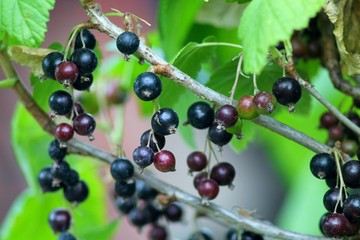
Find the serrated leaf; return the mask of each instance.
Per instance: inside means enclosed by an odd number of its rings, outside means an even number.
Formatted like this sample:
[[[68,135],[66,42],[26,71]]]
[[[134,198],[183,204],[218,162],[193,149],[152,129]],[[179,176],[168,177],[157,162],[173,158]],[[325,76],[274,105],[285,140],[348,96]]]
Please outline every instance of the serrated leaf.
[[[203,0],[184,1],[182,0],[160,0],[159,4],[158,15],[158,21],[162,46],[164,50],[167,57],[172,58],[180,49],[184,43],[186,36],[192,25],[195,18],[197,12],[204,2]]]
[[[309,19],[315,16],[315,15],[321,8],[325,2],[325,0],[288,0],[274,1],[254,0],[249,3],[242,16],[238,30],[239,37],[244,48],[244,71],[247,73],[260,73],[262,69],[266,64],[266,59],[269,47],[274,46],[280,41],[289,40],[294,30],[298,30],[307,26]]]
[[[43,42],[47,28],[46,24],[49,19],[49,11],[53,9],[56,0],[30,0],[32,1],[24,0],[2,0],[0,3],[0,11],[1,33],[2,31],[6,32],[9,38],[10,45],[23,45],[31,47],[38,47]]]

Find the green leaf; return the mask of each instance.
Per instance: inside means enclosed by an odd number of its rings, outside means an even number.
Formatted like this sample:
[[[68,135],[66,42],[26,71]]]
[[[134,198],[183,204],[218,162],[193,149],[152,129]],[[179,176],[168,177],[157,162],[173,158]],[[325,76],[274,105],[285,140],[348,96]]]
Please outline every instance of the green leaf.
[[[266,59],[269,47],[274,46],[280,41],[288,40],[294,30],[298,30],[307,26],[309,19],[314,16],[321,8],[325,2],[325,0],[299,0],[295,1],[291,0],[271,1],[257,0],[253,0],[245,10],[241,19],[240,24],[238,29],[238,33],[244,48],[244,71],[247,73],[260,73],[262,69],[266,64]]]
[[[195,18],[197,12],[205,1],[201,0],[186,1],[180,0],[160,0],[159,4],[158,15],[158,21],[162,46],[164,50],[167,57],[172,58],[180,49],[183,44],[187,34],[191,27]]]
[[[104,226],[97,227],[93,227],[82,233],[83,232],[79,232],[79,237],[80,235],[82,239],[91,240],[108,239],[112,239],[112,237],[116,232],[120,223],[120,221],[119,220],[115,220]]]
[[[250,121],[243,120],[242,135],[244,136],[240,139],[237,139],[234,135],[230,143],[232,148],[235,152],[242,152],[249,144],[255,140],[256,129],[259,127]]]
[[[10,78],[8,79],[0,80],[0,89],[5,88],[11,88],[15,85],[18,80],[17,78]]]
[[[49,11],[53,9],[56,0],[30,0],[32,1],[24,0],[2,0],[0,3],[0,14],[1,32],[6,31],[11,45],[23,45],[31,47],[38,47],[43,42],[47,28],[46,24],[49,19]]]

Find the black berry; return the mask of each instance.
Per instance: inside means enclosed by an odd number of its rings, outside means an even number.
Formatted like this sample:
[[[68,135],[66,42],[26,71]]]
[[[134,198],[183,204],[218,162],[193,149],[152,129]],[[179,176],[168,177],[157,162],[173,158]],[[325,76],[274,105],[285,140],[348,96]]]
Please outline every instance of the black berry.
[[[233,166],[229,163],[225,162],[222,162],[212,167],[210,174],[210,178],[214,180],[218,183],[219,186],[222,186],[231,185],[235,177],[235,170]]]
[[[147,146],[149,143],[149,147],[153,150],[154,153],[157,152],[162,149],[165,145],[166,141],[164,136],[163,135],[159,135],[151,132],[151,129],[149,129],[142,134],[140,138],[140,145],[143,146]]]
[[[180,221],[183,215],[183,210],[181,206],[180,208],[180,205],[176,203],[171,203],[163,209],[163,213],[167,220],[171,221],[172,222],[176,222]]]
[[[310,169],[313,175],[318,178],[321,179],[331,178],[336,177],[337,172],[335,160],[331,154],[325,153],[321,153],[317,154],[311,159],[310,164]]]
[[[209,104],[205,102],[200,101],[194,103],[188,108],[187,113],[187,122],[192,126],[195,128],[200,129],[204,129],[210,127],[214,120],[214,111]]]
[[[42,62],[42,68],[45,76],[47,77],[55,80],[55,69],[57,65],[63,61],[64,56],[62,53],[58,52],[52,52],[45,56],[45,57]]]
[[[155,74],[151,72],[145,72],[143,73],[142,73],[138,76],[137,77],[134,82],[133,87],[135,93],[141,100],[146,101],[150,101],[155,99],[161,94],[162,88],[162,84],[160,78]]]
[[[204,180],[208,179],[208,173],[206,172],[201,172],[196,175],[195,176],[193,180],[193,184],[195,188],[196,189],[197,189],[200,183]]]
[[[133,177],[134,173],[134,168],[130,161],[128,159],[124,158],[117,158],[119,159],[115,159],[111,164],[110,170],[111,172],[112,177],[117,181],[125,181]]]
[[[51,169],[51,173],[54,179],[61,181],[62,181],[67,178],[68,175],[70,171],[70,167],[68,163],[65,161],[62,161],[54,163]]]
[[[344,201],[343,206],[343,213],[348,220],[352,223],[360,223],[360,195],[358,194],[353,194],[355,195],[351,195]]]
[[[325,194],[323,198],[323,203],[326,209],[330,212],[335,212],[341,213],[342,211],[342,207],[340,203],[345,200],[345,194],[343,190],[342,195],[342,199],[339,199],[339,192],[340,192],[339,188],[330,188]],[[335,210],[335,208],[337,204],[337,208]]]
[[[64,187],[64,195],[66,199],[70,202],[75,203],[80,203],[87,199],[87,198],[89,194],[89,189],[87,185],[84,181],[80,180],[78,183],[73,186],[68,186]]]
[[[63,160],[67,153],[67,148],[65,147],[60,147],[60,144],[58,140],[54,139],[49,145],[48,149],[48,153],[51,158],[56,161],[60,161]]]
[[[49,223],[52,229],[55,233],[60,232],[64,232],[68,230],[70,226],[71,222],[71,217],[70,212],[64,209],[54,209],[50,214],[48,218]]]
[[[134,208],[129,212],[128,217],[131,223],[135,226],[139,228],[141,228],[148,223],[148,219],[147,214],[143,209],[138,208]]]
[[[248,231],[244,231],[241,235],[241,239],[244,240],[263,240],[263,237],[260,235],[259,234]]]
[[[201,181],[197,188],[199,195],[206,200],[210,200],[215,199],[219,192],[219,186],[217,182],[211,179],[206,179],[202,181]]]
[[[346,186],[350,187],[351,188],[360,188],[360,162],[357,160],[351,160],[346,162],[345,162],[342,167],[343,180],[344,180]]]
[[[218,125],[219,127],[218,123],[214,122],[208,131],[208,136],[209,140],[220,147],[225,145],[231,141],[233,135],[229,133],[224,129],[219,128]]]
[[[88,90],[90,90],[89,89],[93,82],[93,75],[91,74],[87,75],[79,75],[78,77],[72,85],[74,89],[81,91]]]
[[[166,227],[161,226],[157,224],[156,225],[152,225],[149,231],[149,239],[152,240],[166,240],[167,238],[167,232],[165,228]]]
[[[79,175],[77,171],[72,169],[71,169],[67,175],[63,180],[64,181],[62,181],[65,186],[74,186],[78,183],[80,179],[79,180]]]
[[[334,114],[330,112],[326,112],[322,114],[320,118],[320,127],[328,129],[333,126],[335,126],[338,122],[338,120]]]
[[[204,169],[207,165],[207,159],[206,155],[203,152],[197,151],[190,153],[187,158],[187,164],[191,172],[192,171],[200,171]]]
[[[231,127],[235,125],[238,119],[238,113],[237,109],[233,106],[229,104],[228,104],[221,106],[216,112],[215,121],[219,123],[222,126],[226,128],[227,128]]]
[[[67,123],[61,123],[56,127],[55,131],[55,135],[58,140],[63,143],[68,141],[73,138],[74,132],[73,126]],[[62,145],[60,142],[60,147],[62,147]]]
[[[74,51],[71,56],[71,61],[78,67],[78,71],[79,75],[86,75],[90,74],[96,69],[98,61],[96,55],[91,49],[85,48],[79,48]]]
[[[73,121],[73,124],[75,132],[80,135],[89,136],[89,139],[92,140],[94,139],[92,135],[94,131],[96,126],[96,122],[94,118],[91,114],[85,113],[83,113],[76,116]]]
[[[341,238],[345,236],[346,236],[347,230],[347,224],[348,220],[346,219],[344,215],[337,213],[332,213],[330,214],[325,216],[322,222],[321,228],[323,232],[327,237],[336,238]]]
[[[53,177],[51,173],[51,167],[45,167],[47,168],[43,168],[39,173],[37,179],[43,193],[50,192],[54,192],[60,189],[61,187],[58,185],[54,185],[53,182]]]
[[[177,114],[176,113],[176,112],[169,108],[162,108],[157,111],[152,117],[151,121],[151,125],[154,132],[155,133],[161,135],[166,135],[173,134],[175,133],[179,123],[179,119]]]
[[[138,198],[146,201],[154,199],[158,194],[159,192],[155,189],[151,187],[147,184],[142,181],[138,180],[136,182],[136,193]]]
[[[288,77],[282,77],[274,83],[272,90],[273,93],[279,103],[281,104],[289,107],[289,111],[293,111],[294,107],[292,106],[299,101],[301,97],[301,93],[302,91],[299,82],[292,78]]]
[[[117,208],[120,212],[124,214],[128,214],[130,211],[136,207],[136,200],[133,198],[129,198],[117,197],[116,200],[116,204]]]
[[[140,41],[138,37],[135,33],[128,31],[126,31],[122,33],[117,37],[116,44],[117,47],[120,52],[126,55],[130,55],[134,53],[138,48],[140,43]]]
[[[135,191],[135,181],[133,180],[129,181],[116,181],[115,188],[115,192],[121,197],[130,197],[134,195]]]
[[[81,29],[81,30],[76,36],[75,40],[75,44],[74,48],[76,49],[85,47],[86,48],[90,49],[94,49],[96,44],[96,39],[94,35],[87,29]]]
[[[133,152],[133,159],[136,164],[142,169],[152,164],[154,159],[154,153],[152,149],[146,146],[138,146]]]
[[[72,111],[73,105],[73,99],[71,95],[67,92],[62,90],[59,90],[55,92],[51,94],[51,95],[48,102],[49,106],[54,113],[60,115],[65,115]]]

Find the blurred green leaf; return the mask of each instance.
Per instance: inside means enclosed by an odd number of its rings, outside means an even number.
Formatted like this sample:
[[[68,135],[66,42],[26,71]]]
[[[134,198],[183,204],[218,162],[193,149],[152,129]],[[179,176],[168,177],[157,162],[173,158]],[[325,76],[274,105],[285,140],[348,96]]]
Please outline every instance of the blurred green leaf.
[[[252,0],[245,10],[241,19],[240,24],[238,29],[238,33],[244,48],[244,71],[247,73],[260,73],[262,69],[266,64],[266,59],[269,47],[274,46],[280,41],[289,40],[294,30],[298,30],[307,26],[309,19],[314,16],[321,8],[325,2],[325,0],[299,0],[295,1],[291,0],[274,1]]]
[[[251,143],[255,141],[255,138],[258,126],[253,123],[250,121],[244,120],[243,122],[242,133],[243,137],[241,139],[237,139],[234,135],[230,143],[232,148],[235,152],[241,152]]]
[[[85,233],[79,233],[82,239],[91,240],[108,239],[110,240],[116,232],[120,223],[119,219],[114,221],[109,223],[109,224],[99,227],[92,228],[86,231],[83,232]]]

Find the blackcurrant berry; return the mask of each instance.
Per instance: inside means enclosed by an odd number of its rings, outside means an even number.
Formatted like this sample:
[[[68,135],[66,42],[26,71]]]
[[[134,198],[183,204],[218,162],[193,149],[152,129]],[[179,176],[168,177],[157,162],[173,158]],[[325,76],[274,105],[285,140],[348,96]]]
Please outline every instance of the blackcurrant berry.
[[[135,208],[137,204],[136,205],[136,200],[133,198],[129,198],[117,197],[116,200],[116,204],[117,208],[120,212],[124,214],[128,214],[131,210]]]
[[[85,112],[85,111],[81,103],[78,102],[74,102],[73,109],[73,111],[72,111],[67,114],[66,113],[66,118],[71,119],[73,120],[76,116],[80,114]]]
[[[200,129],[204,129],[210,127],[214,120],[214,111],[208,103],[200,101],[194,103],[188,108],[187,113],[187,122],[184,124],[188,123],[195,128]]]
[[[152,200],[160,193],[155,189],[151,187],[147,184],[142,181],[138,180],[136,182],[136,193],[138,198],[145,201]]]
[[[147,214],[143,209],[139,208],[134,208],[129,212],[128,217],[130,221],[132,224],[133,225],[139,228],[141,228],[147,224],[148,222],[148,218]]]
[[[64,56],[62,53],[58,52],[52,52],[45,56],[45,57],[42,62],[42,68],[45,76],[47,77],[55,80],[55,70],[56,66],[62,62],[64,57]]]
[[[59,236],[57,240],[76,240],[75,236],[74,236],[68,232],[62,232]]]
[[[356,153],[359,146],[358,143],[354,140],[348,139],[344,139],[341,143],[341,150],[345,153],[349,155],[351,157],[353,157]]]
[[[80,180],[78,183],[73,186],[65,186],[64,189],[64,195],[67,200],[72,203],[80,203],[87,199],[87,198],[89,194],[89,189],[87,185],[84,181]]]
[[[187,158],[187,164],[191,172],[192,171],[200,171],[204,169],[207,165],[207,159],[206,155],[202,152],[198,151],[196,151],[191,153],[190,153]]]
[[[263,237],[260,235],[259,234],[248,231],[244,231],[241,235],[241,239],[244,240],[263,240]]]
[[[147,216],[147,223],[156,223],[161,215],[163,213],[160,210],[155,207],[154,207],[152,203],[146,202],[143,208],[143,209]]]
[[[58,184],[56,187],[53,183],[53,178],[51,172],[51,167],[45,167],[47,168],[43,168],[39,173],[37,179],[41,189],[43,193],[50,192],[54,192],[60,189],[61,188]]]
[[[52,229],[55,233],[60,232],[64,232],[68,230],[70,226],[71,222],[71,217],[70,212],[64,209],[54,209],[50,214],[48,218],[49,223]]]
[[[310,169],[313,175],[318,178],[321,179],[331,178],[336,177],[337,173],[335,160],[331,154],[325,153],[321,153],[317,154],[311,159],[310,164]]]
[[[137,51],[138,47],[139,47],[140,41],[138,37],[135,33],[129,31],[125,31],[118,36],[116,40],[116,45],[119,51],[124,54],[126,55],[130,55]]]
[[[131,180],[129,181],[116,181],[115,188],[115,192],[119,195],[117,196],[124,197],[130,197],[134,195],[135,191],[135,180]]]
[[[272,90],[273,93],[279,103],[281,104],[289,107],[289,111],[293,111],[294,109],[294,104],[298,102],[300,100],[302,91],[299,82],[292,78],[288,77],[282,77],[274,83]]]
[[[350,160],[346,162],[345,162],[342,167],[342,172],[343,178],[345,185],[351,188],[360,188],[360,161],[356,160]]]
[[[54,113],[60,115],[65,115],[72,111],[73,105],[73,99],[71,95],[67,92],[62,90],[59,90],[55,92],[51,94],[51,95],[48,102],[49,106]]]
[[[275,108],[276,104],[276,100],[274,96],[270,93],[266,92],[260,92],[256,94],[253,99],[253,103],[258,114],[268,114],[272,113]]]
[[[94,118],[91,114],[85,113],[84,113],[77,115],[73,120],[73,125],[74,129],[77,134],[85,136],[89,136],[89,139],[92,140],[95,138],[92,135],[96,127],[96,122]]]
[[[152,149],[146,146],[138,146],[133,152],[133,158],[134,162],[138,165],[140,169],[142,169],[152,164],[154,160],[154,153]]]
[[[76,49],[85,47],[86,48],[90,49],[94,49],[96,44],[96,39],[94,35],[87,29],[81,29],[81,30],[76,36],[75,40],[75,44],[74,48]]]
[[[353,98],[353,105],[358,108],[360,108],[360,99],[358,98]]]
[[[151,72],[145,72],[143,73],[142,73],[138,76],[137,77],[134,82],[133,87],[135,93],[141,100],[146,101],[150,101],[155,99],[161,94],[162,88],[162,83],[159,77],[155,74]]]
[[[71,85],[77,78],[79,74],[79,70],[77,66],[71,61],[65,61],[58,64],[55,69],[55,76],[56,80],[63,84],[65,88]]]
[[[149,145],[149,146],[153,151],[154,153],[157,152],[162,149],[165,145],[166,141],[164,136],[163,135],[159,135],[151,132],[151,129],[149,129],[142,134],[140,138],[140,144],[141,146],[145,146]]]
[[[229,104],[228,104],[221,106],[216,112],[215,121],[220,125],[226,128],[227,128],[231,127],[235,125],[238,119],[238,113],[237,109],[233,106]]]
[[[74,133],[74,129],[70,124],[66,123],[61,123],[56,127],[55,132],[55,136],[60,142],[60,147],[62,147],[62,143],[69,141],[73,137]]]
[[[176,113],[176,112],[169,108],[162,108],[157,111],[152,117],[151,121],[151,125],[154,132],[155,133],[161,135],[166,135],[173,134],[175,133],[179,123],[179,119],[177,114]]]
[[[110,170],[111,172],[112,177],[117,181],[125,181],[133,177],[134,173],[134,168],[130,161],[128,159],[124,158],[117,158],[119,159],[115,159],[111,164]]]
[[[161,226],[157,224],[153,225],[152,225],[149,231],[149,240],[166,240],[167,238],[167,232],[165,228],[166,227]]]
[[[328,187],[331,188],[335,188],[337,184],[337,178],[335,177],[331,178],[329,178],[325,179],[325,181]]]
[[[171,152],[167,150],[160,150],[162,151],[158,152],[154,155],[154,159],[153,162],[156,169],[162,172],[166,172],[175,171],[175,167],[176,163],[175,157],[172,152]]]
[[[91,49],[85,48],[79,48],[75,50],[74,51],[71,56],[71,61],[78,67],[78,71],[79,75],[88,75],[90,74],[96,69],[98,61],[96,55]]]
[[[332,213],[330,214],[325,216],[322,222],[322,224],[321,228],[325,236],[333,238],[341,238],[345,236],[346,236],[347,230],[347,224],[348,220],[346,219],[344,215],[337,213]]]
[[[66,178],[63,179],[62,183],[66,186],[72,186],[76,185],[79,182],[80,178],[79,180],[79,175],[77,171],[72,169],[71,169],[67,175]]]
[[[333,126],[337,125],[338,121],[338,120],[334,114],[330,112],[326,112],[322,114],[320,118],[320,127],[323,128],[328,129]]]
[[[67,148],[65,147],[61,148],[58,140],[54,139],[49,145],[48,149],[48,153],[51,158],[56,161],[60,161],[63,160],[67,153]]]
[[[338,125],[333,125],[335,126],[331,126],[328,130],[328,138],[331,140],[336,140],[334,141],[341,140],[343,139],[345,134],[344,135],[344,131],[342,127]]]
[[[196,175],[195,176],[193,180],[193,184],[195,188],[196,189],[197,189],[199,185],[203,180],[208,179],[208,173],[206,172],[201,172]]]
[[[339,199],[340,194],[339,196],[340,191],[339,188],[330,188],[325,194],[323,198],[323,203],[326,209],[330,212],[336,212],[341,213],[342,211],[342,207],[340,203],[345,200],[345,194],[343,190],[342,195],[342,199]],[[337,204],[337,208],[335,210],[335,207]]]
[[[219,184],[217,185],[221,186],[231,185],[235,177],[235,170],[233,166],[230,163],[226,162],[222,162],[217,164],[211,169],[210,175],[210,179],[216,180],[215,181]]]
[[[90,90],[89,89],[93,82],[93,75],[91,74],[87,75],[79,75],[78,77],[72,85],[74,89],[81,91],[88,90]]]
[[[351,195],[344,201],[343,206],[343,213],[348,220],[352,223],[360,223],[360,195],[358,194],[353,194],[355,195]]]
[[[176,222],[180,221],[183,215],[183,210],[181,206],[180,208],[180,205],[176,203],[171,203],[163,209],[163,213],[167,220],[171,221],[172,222]]]
[[[59,162],[55,162],[52,167],[51,169],[51,173],[53,178],[59,181],[62,181],[67,178],[71,169],[70,168],[69,164],[65,161],[61,161]]]
[[[206,179],[202,181],[201,181],[198,186],[197,189],[199,194],[202,198],[206,200],[210,200],[215,199],[219,192],[219,186],[217,182],[211,179]]]
[[[238,240],[238,231],[235,229],[230,228],[227,232],[226,235],[226,240]]]
[[[250,95],[248,95],[241,97],[238,101],[237,106],[238,114],[240,118],[246,119],[250,120],[258,116],[255,105],[254,106],[253,99],[254,97]]]
[[[214,122],[211,126],[208,131],[208,137],[211,142],[221,147],[229,143],[232,138],[233,135],[229,133],[225,130],[218,127],[218,123]]]
[[[306,56],[307,52],[307,46],[303,39],[299,38],[301,37],[296,36],[291,39],[291,41],[293,52],[293,56],[297,58],[304,58]]]

